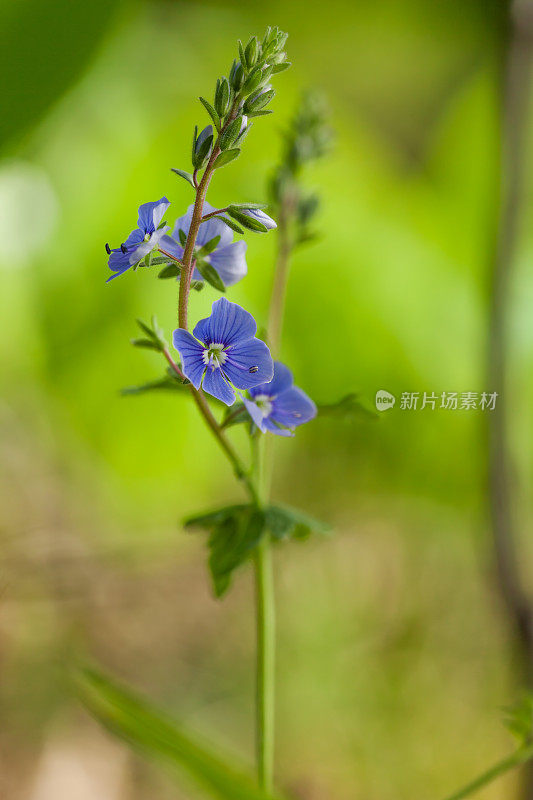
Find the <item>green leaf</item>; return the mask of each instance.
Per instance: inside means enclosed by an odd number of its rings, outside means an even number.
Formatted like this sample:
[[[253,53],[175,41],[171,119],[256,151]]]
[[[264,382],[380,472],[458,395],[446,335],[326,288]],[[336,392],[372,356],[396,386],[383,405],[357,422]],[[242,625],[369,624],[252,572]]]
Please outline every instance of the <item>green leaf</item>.
[[[74,676],[74,683],[76,692],[83,704],[102,724],[117,736],[151,757],[164,760],[172,765],[183,769],[205,790],[218,800],[274,800],[272,796],[264,794],[257,786],[255,780],[243,770],[236,767],[228,760],[187,731],[184,726],[161,711],[154,708],[130,690],[123,688],[109,678],[93,669],[82,669]]]
[[[204,164],[207,160],[211,151],[213,143],[213,135],[208,135],[202,142],[198,148],[194,153],[192,162],[195,169],[201,169]]]
[[[221,237],[220,235],[214,237],[197,250],[197,257],[202,257],[208,255],[214,251],[218,245],[220,241]]]
[[[220,117],[214,107],[204,98],[200,96],[199,99],[207,111],[213,122],[217,131],[220,131],[221,125]]]
[[[204,288],[205,284],[203,281],[195,280],[191,280],[190,287],[196,291],[200,291]]]
[[[218,80],[215,93],[215,107],[218,114],[222,119],[225,116],[229,109],[230,91],[230,87],[227,78],[224,76]]]
[[[158,324],[155,316],[153,316],[151,321],[152,323],[152,328],[140,319],[135,320],[141,330],[148,338],[132,339],[131,342],[134,346],[144,348],[157,350],[163,352],[167,345],[164,336],[164,332]]]
[[[533,736],[533,694],[528,691],[517,704],[506,709],[506,717],[504,721],[506,726],[515,737],[523,744],[530,742]]]
[[[137,339],[130,339],[132,346],[148,349],[152,349],[157,351],[161,351],[161,347],[159,343],[152,339],[144,339],[141,338]]]
[[[227,209],[227,213],[240,224],[244,227],[252,231],[265,233],[268,232],[268,228],[258,220],[247,215],[231,204]]]
[[[237,504],[225,507],[203,514],[188,518],[184,524],[186,528],[200,528],[211,532],[208,542],[209,552],[209,565],[216,597],[221,597],[228,589],[234,570],[244,562],[259,542],[266,530],[264,511],[252,505]]]
[[[225,285],[216,269],[208,262],[198,257],[195,264],[196,267],[204,279],[218,291],[225,293],[226,289]]]
[[[230,123],[226,129],[220,136],[218,140],[218,145],[223,152],[228,149],[238,137],[241,130],[243,121],[242,116],[238,116]]]
[[[234,570],[242,564],[260,541],[265,531],[265,515],[262,510],[252,507],[248,507],[243,511],[232,515],[216,526],[209,537],[208,544],[210,553],[208,562],[213,582],[215,597],[221,597],[228,590]]]
[[[153,257],[150,261],[149,266],[159,266],[163,264],[175,263],[174,261],[170,261],[168,256],[156,256],[158,257]]]
[[[274,505],[269,505],[265,511],[265,524],[274,539],[281,540],[289,537],[300,539],[305,539],[313,533],[325,533],[329,530],[329,526],[324,523],[297,509],[292,508],[288,506]]]
[[[193,175],[185,171],[175,168],[171,168],[171,172],[172,171],[176,174],[181,177],[185,180],[194,188],[196,188],[194,182]]]
[[[199,528],[208,530],[231,517],[235,514],[244,511],[249,507],[248,504],[237,504],[223,507],[205,513],[191,516],[185,519],[183,524],[185,528]]]
[[[221,423],[221,428],[225,428],[244,423],[251,422],[250,416],[244,404],[242,403],[237,403],[226,409],[225,415]]]
[[[273,113],[273,110],[269,109],[265,109],[267,110],[264,110],[248,112],[247,116],[250,118],[268,115]]]
[[[240,203],[231,203],[231,207],[238,210],[246,210],[255,209],[260,210],[264,209],[268,207],[268,203],[244,202]]]
[[[344,419],[365,418],[374,420],[378,418],[378,414],[365,406],[358,398],[358,394],[350,393],[334,403],[330,404],[323,404],[318,406],[318,416],[331,416]]]
[[[286,61],[285,61],[278,64],[276,64],[272,66],[272,70],[273,74],[278,73],[280,73],[284,71],[292,66],[292,62]]]
[[[180,243],[182,247],[185,247],[186,243],[187,237],[184,230],[180,228],[178,232],[178,235]]]
[[[233,148],[220,153],[217,157],[214,163],[214,168],[217,169],[227,165],[237,158],[240,154],[240,148]]]
[[[120,395],[127,396],[143,394],[154,391],[176,391],[180,392],[191,384],[188,381],[184,382],[179,380],[177,377],[173,378],[168,375],[158,380],[151,381],[144,384],[125,387],[120,390]]]
[[[213,217],[222,221],[235,232],[239,234],[244,234],[244,230],[239,226],[232,220],[228,218],[223,216],[216,215]]]
[[[166,265],[158,274],[158,279],[166,279],[179,276],[181,271],[179,266],[176,262],[171,262]]]

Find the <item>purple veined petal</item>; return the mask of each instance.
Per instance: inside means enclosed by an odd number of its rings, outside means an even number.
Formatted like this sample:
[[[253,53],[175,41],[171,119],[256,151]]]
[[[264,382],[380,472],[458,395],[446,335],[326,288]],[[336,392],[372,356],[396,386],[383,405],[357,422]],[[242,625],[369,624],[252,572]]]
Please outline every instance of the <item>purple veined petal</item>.
[[[128,237],[124,243],[126,250],[125,254],[120,247],[112,250],[108,260],[108,266],[115,274],[109,277],[106,282],[122,274],[132,266],[130,259],[132,253],[135,253],[137,246],[143,241],[144,235],[141,230],[135,229]]]
[[[259,408],[256,403],[251,400],[247,399],[246,397],[242,397],[243,402],[251,418],[254,423],[263,433],[266,431],[265,422],[265,418],[262,412]]]
[[[237,343],[226,350],[226,360],[223,365],[223,370],[233,384],[240,389],[248,389],[258,384],[268,381],[273,376],[273,361],[267,345],[261,340],[255,338]]]
[[[143,258],[150,252],[157,249],[162,238],[166,235],[166,232],[169,228],[165,225],[162,229],[156,230],[151,234],[149,239],[142,242],[130,255],[130,264],[135,264]]]
[[[252,396],[263,394],[273,398],[290,388],[293,384],[293,376],[288,367],[281,362],[275,360],[274,365],[274,371],[272,380],[268,383],[261,384],[253,387],[249,390]]]
[[[166,234],[161,237],[159,244],[159,249],[163,252],[179,260],[181,260],[183,256],[183,247],[174,239]]]
[[[213,368],[208,366],[206,370],[203,382],[203,389],[210,394],[229,406],[233,405],[235,399],[235,395],[234,391],[222,374],[222,370],[218,367]]]
[[[255,219],[264,225],[268,230],[277,229],[277,223],[268,215],[260,209],[241,209],[241,213],[242,213]]]
[[[182,365],[182,370],[185,375],[191,382],[196,389],[200,388],[203,375],[206,367],[203,359],[204,349],[198,341],[187,331],[183,329],[176,329],[173,333],[173,345],[180,354]]]
[[[207,318],[199,321],[193,331],[194,336],[206,344],[219,343],[229,346],[241,341],[254,338],[257,328],[256,323],[252,315],[239,305],[231,302],[225,298],[221,298],[213,303],[211,315]]]
[[[316,416],[317,412],[316,406],[312,400],[298,387],[293,387],[274,398],[272,402],[272,411],[270,415],[271,420],[289,428],[293,428],[311,420]]]
[[[287,428],[281,428],[270,418],[266,418],[264,424],[265,429],[273,434],[285,437],[290,437],[294,436],[294,432]]]
[[[152,233],[157,229],[170,205],[170,203],[166,197],[162,197],[160,200],[146,203],[141,205],[139,208],[138,227],[146,233]]]
[[[196,241],[196,246],[201,247],[215,237],[220,235],[221,238],[218,246],[223,247],[231,243],[233,239],[233,235],[231,229],[224,223],[220,220],[212,218],[201,224],[198,233]],[[194,206],[192,204],[187,210],[186,214],[179,218],[176,222],[173,230],[172,237],[179,242],[179,229],[183,230],[186,235],[188,234],[192,218]],[[206,201],[203,207],[203,216],[217,210]]]
[[[234,285],[246,275],[247,271],[247,266],[245,256],[247,245],[243,240],[229,244],[224,247],[219,247],[206,258],[217,271],[226,287]]]

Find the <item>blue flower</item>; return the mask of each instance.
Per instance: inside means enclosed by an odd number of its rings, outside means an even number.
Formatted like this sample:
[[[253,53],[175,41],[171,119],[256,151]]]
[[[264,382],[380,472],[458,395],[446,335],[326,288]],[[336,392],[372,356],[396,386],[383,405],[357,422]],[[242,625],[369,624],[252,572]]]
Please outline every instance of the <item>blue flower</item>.
[[[164,215],[171,203],[163,196],[160,200],[143,204],[139,207],[138,226],[128,237],[120,248],[111,249],[107,244],[106,249],[110,257],[108,263],[109,267],[115,274],[109,277],[107,281],[111,280],[137,264],[151,251],[158,248],[160,241],[169,229],[169,226],[159,227]]]
[[[248,271],[245,256],[247,246],[244,241],[233,242],[233,235],[231,229],[219,219],[211,218],[200,225],[196,242],[196,251],[218,235],[220,240],[215,250],[202,258],[213,266],[226,286],[232,286],[244,277]],[[162,248],[172,256],[181,260],[183,256],[183,248],[179,243],[179,232],[180,228],[188,236],[194,206],[190,205],[186,214],[177,220],[171,237],[167,235],[162,238]],[[204,215],[217,210],[205,201],[204,206]],[[193,273],[193,280],[204,281],[201,275],[196,268]]]
[[[193,331],[194,335],[183,329],[176,329],[173,334],[174,347],[180,352],[183,373],[198,390],[203,383],[203,389],[227,405],[232,405],[235,399],[235,393],[230,383],[242,390],[251,389],[256,385],[270,380],[273,375],[273,362],[268,348],[265,343],[255,337],[257,327],[252,315],[237,304],[222,298],[213,303],[211,316],[198,322]]]
[[[283,363],[275,361],[273,377],[270,382],[254,386],[249,391],[252,399],[243,398],[246,407],[255,424],[264,433],[268,431],[281,436],[289,436],[293,435],[294,428],[314,418],[317,413],[316,405],[300,388],[293,386],[293,377],[291,372]]]

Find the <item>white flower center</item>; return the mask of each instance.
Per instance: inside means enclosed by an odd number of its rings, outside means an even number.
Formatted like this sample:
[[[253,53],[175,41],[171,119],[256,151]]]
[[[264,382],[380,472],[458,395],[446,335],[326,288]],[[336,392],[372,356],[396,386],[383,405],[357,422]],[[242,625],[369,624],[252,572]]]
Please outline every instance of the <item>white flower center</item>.
[[[257,395],[254,399],[257,406],[261,412],[263,419],[267,417],[271,414],[273,406],[271,399],[268,395],[261,394],[263,395]]]
[[[224,364],[227,359],[227,354],[223,351],[226,346],[222,343],[211,343],[204,351],[202,355],[204,364],[213,366],[214,367],[218,367]]]

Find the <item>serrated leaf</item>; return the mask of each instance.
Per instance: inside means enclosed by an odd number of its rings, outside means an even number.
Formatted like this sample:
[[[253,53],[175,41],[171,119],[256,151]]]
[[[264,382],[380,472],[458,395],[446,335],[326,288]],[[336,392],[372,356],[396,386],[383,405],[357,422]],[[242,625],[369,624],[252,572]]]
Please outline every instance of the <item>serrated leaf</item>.
[[[183,170],[175,168],[170,168],[174,173],[181,177],[185,180],[194,188],[196,188],[194,182],[193,175]]]
[[[217,130],[220,131],[221,125],[220,117],[214,107],[203,97],[199,97],[200,102],[201,102],[207,111]]]
[[[260,509],[250,506],[244,510],[234,514],[218,524],[211,533],[208,543],[210,553],[208,562],[212,578],[215,595],[220,598],[229,587],[234,570],[243,563],[259,543],[265,531],[265,513]]]
[[[214,219],[215,218],[222,221],[235,232],[241,235],[244,234],[244,230],[239,226],[232,220],[224,216],[215,215]]]
[[[82,669],[76,675],[74,681],[76,691],[82,703],[103,725],[116,735],[152,758],[164,759],[167,763],[185,770],[201,787],[219,800],[274,800],[272,796],[264,794],[257,786],[256,781],[243,770],[237,768],[228,760],[190,734],[182,724],[172,719],[165,713],[154,708],[145,701],[94,669]]]
[[[173,262],[167,264],[158,274],[158,279],[166,279],[179,276],[181,271],[179,265]]]
[[[297,509],[292,508],[288,506],[274,505],[269,505],[265,511],[265,523],[273,538],[277,540],[281,540],[289,537],[301,539],[307,538],[313,533],[326,533],[329,529],[328,525]]]
[[[221,292],[225,293],[226,289],[225,285],[216,269],[208,262],[199,258],[198,258],[195,263],[196,268],[207,282],[216,289]]]
[[[229,149],[222,152],[218,155],[214,163],[214,168],[218,169],[230,163],[237,158],[240,154],[240,148],[235,148],[233,149]]]
[[[378,414],[367,407],[358,399],[358,395],[354,393],[350,393],[333,404],[323,404],[318,406],[318,416],[330,416],[344,418],[351,418],[364,417],[370,419],[378,419]]]

